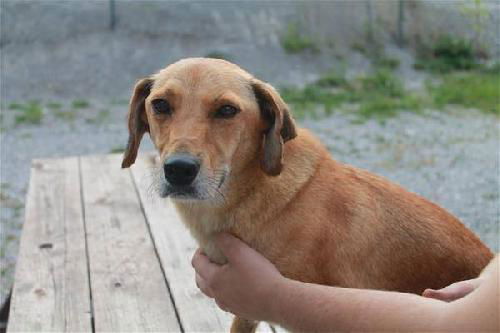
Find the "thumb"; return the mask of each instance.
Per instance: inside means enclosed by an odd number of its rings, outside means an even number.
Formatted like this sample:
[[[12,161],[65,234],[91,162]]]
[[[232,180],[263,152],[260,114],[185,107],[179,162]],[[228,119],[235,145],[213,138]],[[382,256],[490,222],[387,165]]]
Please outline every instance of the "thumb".
[[[430,289],[426,289],[423,294],[424,297],[433,298],[449,302],[461,298],[465,296],[474,290],[474,285],[465,280],[461,282],[455,283],[444,288],[437,290]]]
[[[236,237],[228,233],[220,233],[215,236],[215,241],[216,245],[228,260],[230,262],[236,262],[240,261],[240,256],[241,258],[242,253],[247,246],[246,244]]]

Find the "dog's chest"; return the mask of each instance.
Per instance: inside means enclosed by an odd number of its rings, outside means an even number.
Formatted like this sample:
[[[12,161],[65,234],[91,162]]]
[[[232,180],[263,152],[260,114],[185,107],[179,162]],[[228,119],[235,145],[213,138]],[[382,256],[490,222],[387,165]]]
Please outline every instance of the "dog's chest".
[[[217,214],[207,209],[203,209],[196,207],[186,207],[175,205],[183,222],[189,230],[198,243],[198,244],[205,254],[213,261],[220,264],[227,262],[225,257],[215,245],[214,240],[214,236],[219,232],[228,230],[230,226],[229,219],[224,214]]]

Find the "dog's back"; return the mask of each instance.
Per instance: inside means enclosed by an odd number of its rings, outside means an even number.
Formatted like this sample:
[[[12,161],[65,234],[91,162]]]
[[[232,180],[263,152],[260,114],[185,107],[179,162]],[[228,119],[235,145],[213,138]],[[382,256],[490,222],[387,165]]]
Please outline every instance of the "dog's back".
[[[351,197],[352,205],[363,211],[355,215],[347,231],[348,237],[368,238],[366,242],[356,242],[354,247],[347,241],[342,246],[346,248],[342,253],[350,252],[356,254],[360,279],[359,287],[402,291],[420,294],[427,288],[441,288],[454,282],[477,277],[493,256],[490,250],[469,230],[457,219],[441,207],[382,178],[365,171],[346,166],[342,166],[347,174],[354,178],[357,186],[363,188],[364,194],[357,197]],[[349,281],[344,281],[351,286]],[[350,267],[354,271],[356,267]]]

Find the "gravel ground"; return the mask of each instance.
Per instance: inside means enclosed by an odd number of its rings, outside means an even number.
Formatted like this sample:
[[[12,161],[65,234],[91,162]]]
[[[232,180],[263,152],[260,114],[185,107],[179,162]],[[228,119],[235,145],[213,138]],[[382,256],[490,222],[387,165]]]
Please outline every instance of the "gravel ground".
[[[300,124],[310,129],[320,137],[337,159],[378,173],[443,206],[456,215],[495,251],[499,251],[498,210],[499,189],[498,132],[498,118],[472,110],[453,110],[446,111],[428,111],[423,114],[405,113],[382,122],[374,120],[361,123],[351,114],[340,112],[328,117],[302,120]],[[24,200],[29,179],[29,168],[31,159],[39,157],[54,157],[87,154],[109,153],[123,148],[127,138],[125,123],[126,106],[124,102],[106,102],[90,101],[89,107],[76,112],[73,120],[63,120],[47,109],[41,125],[5,126],[12,122],[13,111],[4,111],[4,128],[1,134],[1,216],[2,238],[1,247],[2,273],[1,293],[3,299],[12,281],[23,214]],[[149,139],[145,139],[141,149],[145,151],[154,149]],[[71,109],[68,102],[61,110]]]

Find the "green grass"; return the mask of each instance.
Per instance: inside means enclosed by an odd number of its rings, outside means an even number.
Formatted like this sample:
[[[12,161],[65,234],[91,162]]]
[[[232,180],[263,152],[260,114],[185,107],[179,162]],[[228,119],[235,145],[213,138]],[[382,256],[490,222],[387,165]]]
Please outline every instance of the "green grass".
[[[330,71],[325,75],[320,78],[316,81],[316,85],[320,87],[341,87],[346,85],[347,84],[347,80],[345,78],[345,74],[342,72],[334,71]]]
[[[77,99],[72,102],[72,107],[78,109],[82,108],[86,108],[90,106],[89,102],[88,102],[85,100],[79,99]]]
[[[401,62],[397,59],[384,56],[383,56],[376,58],[374,61],[374,65],[377,67],[386,69],[393,70],[398,68]]]
[[[406,94],[397,98],[387,96],[380,94],[376,94],[365,100],[361,103],[358,114],[364,118],[373,118],[384,119],[390,117],[396,116],[399,111],[413,111],[417,112],[422,109],[426,102],[423,98],[410,94]]]
[[[352,50],[360,53],[364,55],[366,55],[368,52],[367,47],[361,43],[355,42],[353,44],[352,42],[351,48]]]
[[[114,146],[116,147],[112,147],[109,152],[112,153],[123,153],[125,151],[125,147],[121,146]]]
[[[97,114],[95,118],[90,118],[86,119],[86,122],[89,123],[93,124],[102,123],[109,118],[110,114],[110,111],[108,110],[100,110],[98,114]]]
[[[58,110],[61,109],[62,105],[60,103],[54,102],[48,102],[46,106],[50,109],[54,110]]]
[[[24,105],[20,103],[13,103],[9,104],[8,108],[12,110],[22,110],[24,107]]]
[[[500,72],[494,71],[477,71],[471,72],[451,73],[444,76],[442,82],[437,85],[429,85],[429,90],[434,102],[437,107],[442,107],[448,104],[452,104],[461,105],[465,107],[474,108],[493,114],[500,115]]]
[[[227,53],[220,51],[215,50],[210,52],[205,55],[205,58],[221,59],[224,60],[231,61],[232,57]]]
[[[344,77],[334,73],[330,73],[313,83],[301,88],[288,87],[281,89],[281,94],[285,101],[293,107],[294,114],[300,118],[306,115],[314,115],[318,106],[323,107],[326,114],[330,114],[336,108],[345,103],[355,103],[359,105],[357,115],[363,118],[375,118],[382,119],[396,115],[400,111],[404,110],[411,111],[419,111],[426,103],[424,98],[406,92],[401,81],[390,71],[383,69],[379,69],[370,75],[348,82]]]
[[[281,95],[287,103],[294,107],[294,114],[300,118],[305,116],[307,114],[311,114],[310,111],[318,106],[323,107],[325,112],[328,114],[332,112],[333,108],[347,102],[348,95],[343,92],[333,92],[314,84],[312,84],[305,87],[306,88],[286,87],[280,89]]]
[[[73,121],[76,119],[77,115],[76,111],[66,110],[65,111],[61,110],[55,110],[54,112],[54,116],[60,119],[67,121]]]
[[[403,83],[391,72],[384,69],[380,69],[375,71],[372,75],[360,78],[361,86],[361,91],[363,94],[376,95],[386,95],[389,97],[402,97],[404,93]]]
[[[9,108],[17,111],[17,114],[15,116],[15,120],[16,124],[21,124],[25,123],[30,124],[40,124],[42,120],[43,116],[43,112],[42,108],[38,102],[33,101],[25,104],[18,103],[14,103],[10,104]]]
[[[443,73],[447,73],[458,70],[471,70],[476,68],[479,66],[475,51],[471,42],[451,36],[444,35],[439,37],[432,45],[421,45],[419,52],[419,57],[414,66],[417,69],[427,70],[432,72]]]
[[[127,105],[129,104],[129,100],[127,99],[115,99],[111,100],[110,104],[113,105]]]
[[[293,54],[300,53],[306,51],[310,51],[315,53],[319,52],[319,48],[317,45],[310,37],[306,36],[299,31],[300,30],[298,24],[294,23],[290,23],[288,26],[286,31],[281,38],[281,44],[284,49],[287,53]]]

